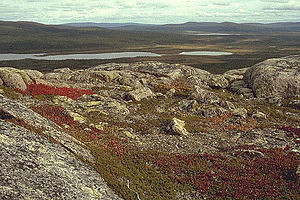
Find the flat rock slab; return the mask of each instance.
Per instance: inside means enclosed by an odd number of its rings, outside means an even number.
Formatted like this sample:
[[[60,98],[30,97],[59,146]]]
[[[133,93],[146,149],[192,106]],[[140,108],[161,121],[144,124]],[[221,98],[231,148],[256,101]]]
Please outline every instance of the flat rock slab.
[[[79,160],[70,152],[60,145],[52,143],[45,138],[34,133],[24,128],[8,122],[0,120],[0,199],[6,200],[33,199],[87,199],[91,200],[96,199],[106,199],[104,200],[120,199],[107,185],[97,172],[91,167]]]

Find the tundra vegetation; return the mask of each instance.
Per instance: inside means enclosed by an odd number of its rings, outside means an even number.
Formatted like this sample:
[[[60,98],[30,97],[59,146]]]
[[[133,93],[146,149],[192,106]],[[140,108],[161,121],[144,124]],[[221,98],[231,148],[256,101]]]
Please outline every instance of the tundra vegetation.
[[[157,62],[115,63],[105,64],[90,68],[77,70],[66,68],[60,68],[48,73],[43,73],[33,70],[21,70],[13,68],[0,68],[1,84],[1,101],[5,102],[0,110],[1,119],[25,128],[58,144],[66,145],[64,138],[49,135],[45,126],[34,121],[33,113],[31,119],[24,117],[16,108],[21,104],[27,106],[21,108],[29,112],[38,113],[40,117],[55,123],[60,131],[75,138],[74,144],[89,151],[93,158],[74,150],[74,146],[66,147],[80,159],[87,163],[101,175],[113,191],[125,199],[300,199],[299,173],[300,105],[299,56],[291,56],[275,59],[271,59],[245,69],[232,70],[225,73],[216,75],[203,70],[180,64],[169,64]],[[24,85],[13,81],[24,81]]]

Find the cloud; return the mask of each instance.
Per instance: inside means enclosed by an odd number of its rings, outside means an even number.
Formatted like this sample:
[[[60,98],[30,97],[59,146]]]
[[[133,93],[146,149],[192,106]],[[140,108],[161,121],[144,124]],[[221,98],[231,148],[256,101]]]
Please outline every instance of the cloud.
[[[252,0],[248,1],[236,0],[208,0],[204,1],[194,0],[106,0],[38,0],[15,0],[8,3],[4,2],[0,2],[0,20],[31,20],[44,23],[54,23],[58,24],[73,21],[115,22],[129,22],[152,23],[180,23],[190,21],[216,21],[220,22],[224,21],[245,22],[286,21],[290,20],[295,21],[299,20],[299,8],[300,10],[299,0]]]

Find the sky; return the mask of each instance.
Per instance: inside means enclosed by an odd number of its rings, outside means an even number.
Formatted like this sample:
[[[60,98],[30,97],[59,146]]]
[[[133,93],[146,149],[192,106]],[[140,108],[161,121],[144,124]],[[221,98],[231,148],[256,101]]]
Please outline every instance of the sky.
[[[129,22],[153,24],[182,23],[191,21],[198,22],[235,22],[239,23],[252,22],[258,22],[265,23],[289,21],[300,22],[300,0],[0,0],[0,20],[9,21],[31,21],[49,24],[58,24],[74,22],[122,23]]]

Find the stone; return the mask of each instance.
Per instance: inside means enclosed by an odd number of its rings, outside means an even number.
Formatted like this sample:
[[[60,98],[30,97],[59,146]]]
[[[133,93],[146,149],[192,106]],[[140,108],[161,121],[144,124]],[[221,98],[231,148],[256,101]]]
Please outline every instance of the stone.
[[[235,116],[243,118],[246,118],[247,116],[248,111],[244,108],[237,108],[233,110],[232,109],[232,114]]]
[[[238,81],[235,81],[229,86],[229,90],[237,94],[242,95],[246,97],[252,97],[254,96],[253,93],[252,89],[248,88],[247,84],[243,81],[245,80],[236,80]]]
[[[265,113],[258,111],[254,111],[252,114],[252,118],[257,119],[267,119],[267,117]]]
[[[136,139],[136,136],[131,133],[132,132],[126,131],[124,132],[127,137],[134,140]]]
[[[95,162],[94,158],[89,150],[85,149],[85,145],[65,132],[61,130],[61,128],[55,123],[44,118],[40,115],[34,112],[30,109],[21,104],[6,98],[0,95],[0,101],[1,109],[5,112],[9,114],[18,119],[22,119],[28,124],[32,126],[43,130],[43,135],[46,135],[50,137],[67,148],[72,152],[77,155],[90,162],[93,163]]]
[[[141,100],[146,98],[153,97],[155,96],[153,92],[152,92],[150,88],[142,87],[144,88],[140,88],[127,93],[125,96],[125,99],[128,100],[141,101]]]
[[[300,164],[298,164],[296,172],[296,175],[300,176]]]
[[[212,117],[221,116],[227,112],[227,110],[219,106],[211,105],[208,106],[200,107],[196,110],[198,114],[203,116],[204,117],[208,118]]]
[[[221,101],[219,105],[224,108],[230,110],[234,110],[235,108],[234,104],[229,101]]]
[[[44,137],[40,136],[35,133],[11,123],[0,120],[0,169],[0,199],[89,199],[93,200],[104,199],[120,199],[107,185],[97,172],[91,167],[77,158],[76,156],[59,144],[52,143]]]
[[[208,81],[208,86],[212,87],[210,88],[215,88],[219,89],[220,88],[227,88],[229,85],[229,83],[227,79],[222,75],[212,75]]]
[[[219,103],[220,99],[219,98],[216,94],[205,89],[201,88],[197,86],[195,86],[195,89],[189,97],[188,99],[192,100],[196,100],[199,103],[210,104],[214,104]]]
[[[29,77],[33,80],[40,79],[43,75],[44,74],[36,70],[32,70],[28,69],[23,71],[26,72]]]
[[[58,73],[72,73],[73,71],[69,68],[57,68],[59,69],[54,69],[53,72]]]
[[[280,58],[270,59],[257,64],[247,70],[244,76],[244,80],[248,85],[248,87],[252,89],[257,97],[261,98],[274,97],[290,98],[300,94],[300,54],[295,56],[291,56]]]
[[[230,70],[224,73],[223,75],[229,82],[233,82],[238,80],[242,80],[243,78],[243,76],[245,73],[249,68],[242,68],[240,69],[236,69]]]
[[[96,77],[102,81],[107,82],[111,82],[115,81],[115,80],[120,78],[120,75],[118,71],[93,71],[95,72],[90,72],[91,76],[92,76]]]
[[[73,118],[73,120],[78,122],[82,124],[85,123],[86,119],[84,117],[77,113],[73,112],[69,110],[66,110],[62,113],[65,115]]]
[[[33,83],[32,79],[30,77],[25,71],[21,70],[17,70],[16,72],[21,75],[22,78],[26,85],[29,85]]]
[[[293,101],[289,102],[289,106],[294,107],[292,108],[300,109],[300,99],[298,100],[299,99],[294,99],[296,100],[291,100]]]
[[[185,124],[185,122],[179,119],[175,118],[173,118],[166,128],[167,132],[170,132],[174,134],[181,135],[185,136],[189,134],[189,132],[184,128]]]
[[[195,108],[198,104],[199,103],[195,100],[189,100],[185,99],[180,102],[179,103],[179,107],[181,110],[189,112],[195,109]]]
[[[166,95],[170,97],[171,96],[172,96],[176,93],[176,89],[172,88],[171,89],[167,91]]]
[[[0,68],[0,77],[6,86],[13,88],[24,90],[26,90],[27,87],[21,75],[15,72],[9,71],[2,68],[1,70]]]
[[[3,84],[3,82],[1,78],[0,79],[0,86],[4,85]]]

